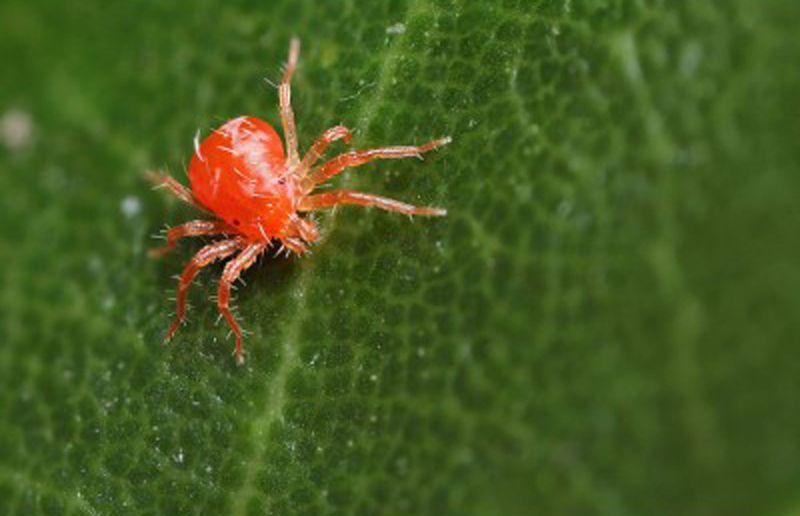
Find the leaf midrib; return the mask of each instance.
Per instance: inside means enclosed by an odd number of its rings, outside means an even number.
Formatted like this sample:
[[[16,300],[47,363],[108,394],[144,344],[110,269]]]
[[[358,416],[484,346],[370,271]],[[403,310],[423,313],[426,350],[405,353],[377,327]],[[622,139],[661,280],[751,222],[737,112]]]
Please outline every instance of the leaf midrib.
[[[252,497],[257,496],[259,492],[256,486],[256,480],[259,470],[265,466],[267,460],[268,432],[272,425],[281,418],[287,401],[286,384],[290,374],[299,364],[299,354],[297,348],[297,340],[302,323],[307,313],[307,292],[312,281],[314,268],[313,257],[305,257],[301,271],[291,296],[297,301],[296,307],[287,318],[286,330],[280,346],[282,359],[268,389],[267,402],[255,416],[250,426],[249,434],[254,443],[254,451],[250,458],[244,465],[245,474],[241,487],[231,493],[232,506],[231,515],[243,515],[247,513],[247,504]],[[356,119],[363,130],[368,130],[381,104],[384,100],[398,61],[407,39],[406,35],[402,34],[395,37],[389,46],[378,73],[377,85],[370,99],[364,102]],[[413,0],[406,12],[403,22],[407,24],[408,20],[425,9],[428,0]],[[324,221],[321,230],[324,239],[336,226],[337,217],[335,209]],[[353,175],[345,174],[340,183],[344,186],[353,184]]]

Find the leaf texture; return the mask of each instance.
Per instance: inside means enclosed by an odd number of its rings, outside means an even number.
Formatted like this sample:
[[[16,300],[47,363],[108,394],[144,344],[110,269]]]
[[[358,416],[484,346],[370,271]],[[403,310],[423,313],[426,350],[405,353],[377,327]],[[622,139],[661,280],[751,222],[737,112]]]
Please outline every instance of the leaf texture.
[[[72,2],[7,0],[0,5],[0,264],[0,514],[599,514],[778,514],[797,506],[800,289],[797,204],[800,182],[800,46],[795,35],[800,9],[795,1],[674,2],[663,0],[467,0],[312,1]],[[453,144],[421,160],[375,163],[344,174],[336,184],[450,209],[446,219],[409,218],[348,207],[319,217],[324,238],[311,255],[297,260],[269,256],[248,272],[235,296],[238,315],[246,330],[247,366],[238,369],[230,355],[233,343],[210,300],[221,268],[212,266],[194,285],[188,323],[169,346],[160,345],[172,308],[173,277],[200,243],[187,243],[161,263],[147,259],[153,233],[199,215],[148,189],[141,172],[163,166],[182,179],[196,130],[206,133],[229,118],[248,113],[278,124],[276,91],[262,79],[277,80],[291,35],[304,42],[293,94],[302,145],[338,122],[354,128],[356,147],[414,143],[452,134]]]

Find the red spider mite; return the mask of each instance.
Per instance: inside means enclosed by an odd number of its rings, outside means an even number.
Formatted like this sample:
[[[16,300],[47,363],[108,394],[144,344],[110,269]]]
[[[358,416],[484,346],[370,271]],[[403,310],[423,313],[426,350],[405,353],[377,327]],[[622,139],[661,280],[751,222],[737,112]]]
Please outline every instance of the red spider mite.
[[[218,235],[224,237],[201,248],[185,266],[178,282],[176,300],[176,315],[166,334],[165,342],[170,340],[184,319],[187,291],[200,269],[215,261],[231,258],[224,268],[218,287],[217,307],[236,337],[235,357],[238,364],[243,364],[242,331],[229,308],[232,284],[274,243],[280,244],[279,250],[301,254],[320,237],[315,221],[302,217],[306,213],[345,204],[378,207],[385,210],[410,215],[445,216],[446,209],[431,207],[418,207],[385,197],[344,189],[313,193],[315,188],[349,167],[359,166],[378,159],[421,158],[421,154],[450,143],[451,138],[444,137],[419,146],[395,146],[364,150],[351,150],[321,164],[316,164],[327,147],[336,140],[351,141],[350,129],[340,125],[328,129],[313,144],[304,156],[300,157],[291,97],[290,82],[298,60],[300,41],[294,37],[290,45],[288,60],[279,88],[279,100],[286,152],[278,134],[269,123],[255,117],[243,116],[230,120],[214,131],[200,143],[195,137],[195,150],[189,166],[190,190],[166,174],[150,173],[151,179],[159,186],[163,186],[180,199],[213,216],[215,220],[193,220],[167,230],[165,246],[150,251],[154,258],[172,250],[177,240],[185,237]]]

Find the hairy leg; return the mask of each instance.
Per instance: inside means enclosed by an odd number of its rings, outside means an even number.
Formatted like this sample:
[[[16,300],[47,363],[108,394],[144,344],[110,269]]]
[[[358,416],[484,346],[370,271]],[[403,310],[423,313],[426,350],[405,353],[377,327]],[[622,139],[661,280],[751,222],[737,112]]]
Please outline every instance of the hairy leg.
[[[156,188],[160,188],[165,187],[174,195],[179,199],[194,206],[204,212],[209,211],[197,201],[190,190],[172,177],[165,173],[153,171],[149,171],[144,175],[153,183]]]
[[[279,96],[280,110],[284,134],[285,143],[288,155],[287,160],[290,169],[295,167],[299,161],[297,136],[296,132],[295,119],[291,104],[291,78],[296,68],[299,55],[300,43],[298,38],[292,38],[289,51],[288,59],[281,82],[279,86]]]
[[[351,131],[346,126],[338,125],[325,131],[314,143],[303,158],[298,171],[301,177],[305,176],[311,168],[319,159],[330,144],[339,139],[343,139],[345,143],[349,143],[352,137]]]
[[[371,194],[349,190],[332,190],[332,191],[309,196],[302,200],[298,210],[305,211],[317,210],[335,206],[341,204],[351,204],[365,206],[374,206],[388,211],[401,213],[409,215],[436,216],[443,216],[447,213],[446,209],[433,207],[418,207],[392,199]]]
[[[396,146],[365,150],[350,151],[333,158],[314,170],[303,182],[303,187],[309,191],[315,186],[325,182],[332,177],[340,173],[346,168],[359,166],[378,159],[400,159],[412,157],[421,157],[422,154],[450,143],[451,138],[446,137],[432,141],[420,146]]]
[[[207,245],[198,251],[195,255],[186,265],[181,275],[178,285],[176,297],[176,316],[166,334],[165,341],[169,341],[174,335],[184,318],[187,293],[192,282],[200,269],[217,260],[221,260],[230,255],[242,247],[242,242],[237,239],[230,239],[217,242]]]
[[[242,331],[229,308],[230,300],[230,292],[232,283],[236,281],[242,272],[251,266],[261,253],[267,248],[268,244],[260,243],[247,245],[240,254],[226,264],[225,268],[219,283],[217,301],[219,310],[226,320],[236,337],[236,346],[235,350],[236,360],[239,365],[243,364],[244,360],[242,348]]]
[[[150,257],[157,258],[162,256],[173,249],[177,240],[186,237],[208,235],[215,235],[234,231],[224,221],[218,221],[194,220],[171,228],[167,231],[166,236],[167,241],[163,246],[150,250]]]

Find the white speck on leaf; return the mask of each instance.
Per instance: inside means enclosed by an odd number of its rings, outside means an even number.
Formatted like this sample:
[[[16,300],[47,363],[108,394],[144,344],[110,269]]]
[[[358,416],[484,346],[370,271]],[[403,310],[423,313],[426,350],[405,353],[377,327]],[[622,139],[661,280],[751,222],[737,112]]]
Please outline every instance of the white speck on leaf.
[[[568,200],[562,200],[557,207],[557,214],[562,218],[568,218],[572,212],[573,208],[572,202]]]
[[[408,468],[408,459],[405,457],[399,457],[395,462],[396,467],[398,474],[403,475],[407,474]]]
[[[91,273],[98,273],[102,271],[103,265],[101,259],[96,255],[94,255],[89,258],[88,263],[88,268]]]
[[[126,218],[130,219],[138,215],[141,211],[141,202],[139,198],[134,196],[126,196],[120,203],[120,209]]]
[[[0,140],[9,150],[21,150],[30,145],[33,137],[33,123],[31,115],[28,112],[17,109],[11,109],[0,117]]]
[[[402,23],[398,22],[390,26],[386,29],[386,33],[392,35],[400,35],[406,32],[406,26]]]
[[[682,51],[679,62],[680,72],[686,77],[693,77],[698,69],[703,57],[703,48],[696,42],[689,42]]]

